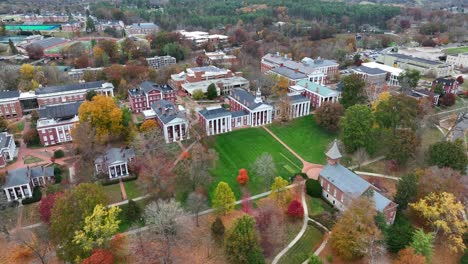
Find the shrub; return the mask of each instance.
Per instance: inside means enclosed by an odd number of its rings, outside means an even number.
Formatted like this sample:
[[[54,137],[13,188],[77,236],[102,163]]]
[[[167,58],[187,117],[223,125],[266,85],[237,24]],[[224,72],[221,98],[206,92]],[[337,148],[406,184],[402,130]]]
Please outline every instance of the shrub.
[[[29,204],[40,201],[42,196],[42,193],[39,186],[35,186],[33,190],[33,196],[22,200],[22,204]]]
[[[195,90],[194,90],[192,94],[192,98],[195,100],[200,100],[205,98],[205,95],[201,89],[197,89]]]
[[[140,220],[141,216],[141,211],[142,211],[139,205],[134,201],[133,200],[129,200],[128,203],[127,207],[126,207],[124,212],[126,217],[127,221],[131,223],[135,221]]]
[[[23,140],[26,144],[27,146],[38,145],[40,144],[40,140],[37,129],[31,129],[26,132],[25,132],[23,136]]]
[[[287,214],[292,217],[297,218],[302,218],[304,215],[304,210],[302,205],[300,201],[296,200],[293,200],[289,205],[288,207]]]
[[[454,105],[456,101],[456,95],[452,93],[451,93],[444,95],[441,99],[441,104],[444,106],[449,107]]]
[[[119,183],[120,179],[108,179],[108,176],[106,175],[107,178],[101,180],[101,185],[105,186]],[[122,182],[132,181],[137,179],[138,177],[135,175],[131,175],[129,176],[124,177],[120,180],[122,180]]]
[[[306,193],[312,197],[320,198],[322,193],[322,187],[319,182],[318,180],[311,179],[307,179],[306,182]]]
[[[216,218],[211,227],[211,230],[213,234],[216,238],[219,238],[223,236],[225,232],[225,228],[223,223],[220,217],[216,217]]]
[[[62,158],[65,156],[65,155],[64,151],[60,149],[55,151],[54,152],[53,156],[55,159]]]
[[[323,261],[316,255],[312,254],[309,258],[308,260],[308,264],[323,264]]]
[[[55,181],[56,184],[61,183],[62,179],[62,169],[59,165],[55,165],[54,167],[54,171]]]
[[[243,186],[247,184],[249,180],[249,177],[246,169],[240,169],[239,171],[239,175],[237,177],[237,182],[241,185]]]
[[[386,233],[385,238],[388,250],[393,253],[396,253],[405,248],[411,243],[414,233],[414,229],[408,219],[403,215],[400,212],[396,217],[394,224],[388,228],[388,230]]]

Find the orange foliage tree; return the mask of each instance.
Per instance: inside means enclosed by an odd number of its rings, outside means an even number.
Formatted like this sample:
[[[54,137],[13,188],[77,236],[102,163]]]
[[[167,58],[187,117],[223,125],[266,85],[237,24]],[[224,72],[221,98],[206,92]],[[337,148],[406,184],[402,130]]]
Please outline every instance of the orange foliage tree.
[[[249,180],[249,178],[248,173],[246,169],[240,169],[239,171],[239,175],[237,177],[237,182],[241,185],[243,186],[247,184]]]
[[[146,120],[141,124],[140,129],[141,132],[147,132],[157,128],[158,127],[158,123],[154,120],[153,119],[149,119],[147,120]]]
[[[413,249],[413,248],[402,249],[398,254],[398,258],[392,263],[395,264],[425,264],[426,260],[424,256],[416,254]]]
[[[113,253],[109,250],[99,249],[96,250],[95,249],[91,256],[85,259],[82,263],[83,264],[114,264],[114,257]]]

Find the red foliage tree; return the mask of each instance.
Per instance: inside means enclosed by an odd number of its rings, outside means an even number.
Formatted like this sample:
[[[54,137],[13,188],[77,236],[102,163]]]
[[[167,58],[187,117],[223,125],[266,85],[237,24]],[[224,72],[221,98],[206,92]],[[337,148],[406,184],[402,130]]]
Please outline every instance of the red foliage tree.
[[[304,210],[302,205],[300,201],[296,200],[294,200],[289,204],[287,214],[292,217],[298,218],[302,218],[304,215]]]
[[[74,63],[77,68],[86,68],[90,66],[90,64],[89,59],[87,54],[84,54],[79,57],[75,59]]]
[[[246,191],[245,191],[243,195],[241,203],[242,207],[242,211],[248,214],[252,215],[253,211],[253,207],[250,193]]]
[[[461,76],[456,77],[458,78],[456,79],[459,84],[463,84],[464,82],[463,76],[459,75]]]
[[[42,198],[39,205],[39,209],[40,219],[44,222],[48,224],[50,223],[50,221],[51,211],[54,205],[56,198],[63,194],[60,192],[56,193],[55,193],[48,195],[47,196],[47,197]]]
[[[190,157],[190,153],[187,151],[183,151],[181,156],[183,160],[184,159],[189,159]]]
[[[249,178],[248,173],[246,169],[240,169],[239,171],[239,175],[237,177],[237,182],[241,185],[243,186],[247,184],[249,180]]]
[[[456,95],[454,94],[450,93],[445,95],[441,98],[441,104],[448,107],[454,105],[456,100]]]
[[[95,249],[91,256],[85,259],[82,263],[83,264],[114,264],[114,257],[113,253],[109,250],[99,249],[96,250]]]

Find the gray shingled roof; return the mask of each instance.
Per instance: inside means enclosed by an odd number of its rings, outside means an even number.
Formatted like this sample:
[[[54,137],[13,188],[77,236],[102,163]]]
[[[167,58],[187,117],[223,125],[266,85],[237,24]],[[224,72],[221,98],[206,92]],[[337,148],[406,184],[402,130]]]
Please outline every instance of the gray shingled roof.
[[[3,188],[7,188],[22,185],[27,184],[31,181],[30,180],[28,176],[28,168],[31,174],[31,179],[34,178],[41,176],[54,176],[54,168],[52,167],[46,167],[38,166],[36,167],[31,167],[21,168],[9,171],[4,185]]]
[[[388,55],[401,59],[408,60],[410,60],[422,63],[433,65],[442,65],[443,63],[436,61],[420,58],[415,57],[403,54],[395,53],[389,53]]]
[[[328,158],[333,159],[338,159],[342,157],[342,156],[338,147],[337,142],[335,139],[334,141],[331,148],[325,153]]]
[[[45,38],[41,40],[36,41],[30,44],[31,45],[37,45],[44,49],[61,44],[67,42],[67,40],[63,38],[60,38],[52,37],[50,38]]]
[[[292,69],[297,69],[301,72],[308,74],[315,72],[318,68],[323,67],[334,66],[338,66],[338,62],[331,60],[318,59],[314,60],[308,57],[303,58],[301,62],[296,62],[289,58],[284,58],[283,56],[279,56],[272,54],[266,54],[262,59],[267,61],[278,65],[282,64],[286,67]]]
[[[99,156],[95,159],[95,163],[99,164],[104,162],[104,161],[109,164],[111,164],[117,161],[123,162],[127,162],[135,157],[135,154],[133,149],[117,148],[109,148],[104,155]]]
[[[138,88],[129,89],[129,93],[132,95],[143,95],[152,91],[155,90],[159,91],[163,93],[172,92],[173,90],[170,86],[166,84],[164,85],[159,85],[153,82],[149,81],[145,81],[141,83]]]
[[[298,103],[310,101],[309,100],[308,98],[301,94],[296,94],[298,95],[290,95],[289,98],[290,102],[293,103]]]
[[[243,116],[245,116],[249,114],[248,112],[244,110],[239,110],[241,111],[232,112],[232,118]]]
[[[442,78],[438,78],[434,80],[437,84],[449,85],[452,86],[455,82],[456,80],[452,78],[446,77],[440,77]]]
[[[385,74],[387,74],[387,72],[382,70],[378,68],[372,68],[364,66],[360,66],[354,69],[355,71],[364,73],[372,75]]]
[[[221,108],[211,109],[204,109],[198,112],[207,119],[219,118],[220,117],[230,116],[231,114],[231,112],[224,108],[220,107]]]
[[[232,89],[230,97],[233,98],[248,108],[252,110],[265,103],[257,103],[255,102],[256,96],[243,89],[239,88],[234,88],[236,89]]]
[[[90,82],[74,84],[69,84],[57,86],[50,86],[39,88],[36,89],[35,92],[37,95],[44,94],[62,92],[69,91],[86,89],[88,90],[101,88],[104,83],[103,81],[93,81],[95,82]]]
[[[2,132],[1,134],[0,132],[0,149],[8,147],[9,144],[11,139],[12,139],[12,135],[10,135],[6,132]]]
[[[286,77],[294,80],[307,78],[307,75],[301,72],[297,72],[294,70],[284,67],[277,67],[270,70],[275,73]]]
[[[358,197],[364,194],[369,188],[373,188],[373,186],[362,178],[340,164],[338,163],[334,165],[327,164],[321,171],[320,175],[339,189],[345,193],[353,197]],[[382,211],[386,206],[392,202],[392,201],[387,198],[378,192],[379,191],[373,190],[373,199],[377,210]]]
[[[15,90],[17,91],[0,91],[0,99],[5,99],[19,97],[20,94],[19,91]]]
[[[172,102],[164,100],[159,100],[154,103],[151,106],[152,109],[161,121],[165,124],[169,123],[169,122],[178,117],[181,118],[185,119],[185,117],[183,113],[179,112],[177,108]]]
[[[49,119],[54,118],[61,118],[72,117],[76,115],[78,115],[78,110],[81,105],[84,102],[81,101],[77,102],[63,104],[55,105],[47,105],[37,110],[40,118],[45,118]]]

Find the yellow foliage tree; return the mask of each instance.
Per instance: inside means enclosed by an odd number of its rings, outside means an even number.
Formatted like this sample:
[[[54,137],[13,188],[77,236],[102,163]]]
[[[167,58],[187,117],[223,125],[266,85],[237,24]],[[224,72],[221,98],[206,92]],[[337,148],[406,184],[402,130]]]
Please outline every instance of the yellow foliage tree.
[[[101,59],[103,54],[104,54],[104,50],[98,46],[95,46],[93,49],[93,56],[95,60],[97,60]]]
[[[380,93],[376,100],[372,103],[372,109],[374,113],[377,109],[378,105],[382,102],[388,101],[390,99],[391,95],[389,92],[384,92]]]
[[[140,127],[140,131],[144,133],[149,132],[153,130],[158,127],[158,123],[154,120],[152,119],[148,119],[150,120],[145,120]]]
[[[98,95],[93,97],[92,101],[86,101],[80,106],[79,111],[79,117],[80,121],[86,121],[90,123],[96,130],[96,136],[99,141],[105,141],[106,137],[110,135],[118,135],[121,133],[123,126],[122,124],[123,114],[122,110],[116,105],[112,98],[102,95]]]
[[[288,184],[288,182],[284,179],[283,178],[278,176],[274,180],[273,185],[272,183],[270,197],[278,203],[279,205],[284,206],[287,204],[287,201],[289,197],[289,193],[288,193],[286,188]]]
[[[463,242],[463,236],[468,230],[468,221],[464,220],[463,215],[464,206],[461,202],[457,201],[454,195],[446,192],[438,193],[433,193],[429,194],[415,203],[409,203],[410,207],[426,220],[428,225],[433,228],[436,235],[440,231],[442,231],[446,238],[448,248],[453,252],[463,252],[466,248]]]
[[[277,78],[275,86],[273,87],[274,89],[274,93],[279,96],[284,95],[288,93],[289,83],[288,79],[282,76]]]
[[[21,78],[25,80],[32,80],[34,75],[35,69],[33,65],[29,64],[22,64],[21,68],[20,69]]]

